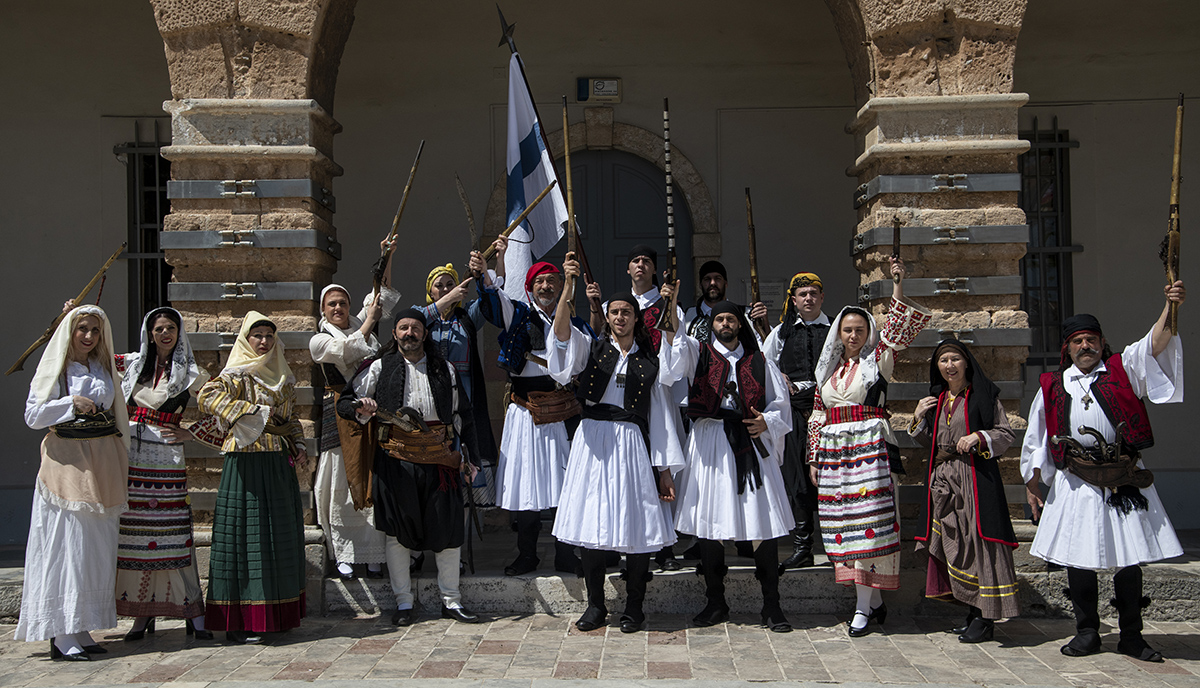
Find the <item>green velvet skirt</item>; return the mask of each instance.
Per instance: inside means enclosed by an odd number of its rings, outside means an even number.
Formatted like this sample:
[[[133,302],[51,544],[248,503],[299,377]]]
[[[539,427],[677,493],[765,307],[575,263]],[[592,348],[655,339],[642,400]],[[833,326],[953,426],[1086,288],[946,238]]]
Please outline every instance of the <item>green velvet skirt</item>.
[[[296,475],[284,452],[226,452],[214,513],[206,623],[208,629],[256,632],[272,632],[297,627],[305,613],[305,568],[303,515]]]

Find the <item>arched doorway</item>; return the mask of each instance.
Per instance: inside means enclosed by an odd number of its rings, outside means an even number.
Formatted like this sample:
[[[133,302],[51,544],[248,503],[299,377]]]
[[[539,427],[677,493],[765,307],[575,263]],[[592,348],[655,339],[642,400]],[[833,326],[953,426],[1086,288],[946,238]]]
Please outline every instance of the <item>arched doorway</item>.
[[[668,268],[665,173],[653,163],[631,153],[611,150],[584,150],[572,153],[571,160],[575,209],[583,245],[596,281],[605,295],[629,289],[629,279],[627,275],[628,253],[636,244],[647,244],[659,253],[658,266],[660,273]],[[674,197],[677,254],[683,287],[681,302],[685,304],[695,288],[690,262],[692,229],[691,214],[682,194],[677,192]],[[566,249],[565,239],[541,259],[557,264],[562,262]],[[561,156],[558,162],[560,179],[565,179]],[[578,294],[580,308],[586,309],[581,289]]]

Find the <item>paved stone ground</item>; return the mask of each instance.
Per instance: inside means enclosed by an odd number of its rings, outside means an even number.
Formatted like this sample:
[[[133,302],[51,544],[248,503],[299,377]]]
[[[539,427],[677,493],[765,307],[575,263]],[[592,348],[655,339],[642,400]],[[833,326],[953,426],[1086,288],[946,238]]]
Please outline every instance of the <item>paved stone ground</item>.
[[[889,616],[885,631],[855,640],[846,637],[844,619],[813,615],[792,618],[798,629],[790,634],[772,634],[743,617],[713,628],[689,628],[685,616],[653,616],[649,632],[625,635],[614,627],[583,634],[573,627],[574,617],[538,615],[492,617],[487,623],[468,625],[425,616],[412,627],[397,630],[382,618],[316,617],[287,633],[270,635],[263,646],[233,646],[219,641],[198,641],[185,636],[180,622],[166,622],[143,642],[125,643],[120,640],[130,624],[94,635],[109,651],[102,660],[85,663],[50,662],[47,643],[14,642],[14,626],[0,626],[0,686],[163,685],[179,688],[257,683],[282,688],[288,680],[331,686],[414,679],[461,679],[433,684],[526,687],[547,684],[539,679],[610,679],[604,685],[645,686],[645,679],[693,679],[715,684],[742,685],[753,681],[834,682],[857,686],[895,683],[1003,686],[1200,686],[1200,623],[1147,623],[1146,638],[1169,658],[1162,664],[1144,664],[1115,653],[1115,631],[1105,637],[1106,653],[1074,660],[1060,655],[1059,646],[1073,633],[1073,622],[1060,619],[1011,620],[997,625],[996,642],[967,647],[945,631],[957,618]],[[696,682],[655,681],[662,686]]]

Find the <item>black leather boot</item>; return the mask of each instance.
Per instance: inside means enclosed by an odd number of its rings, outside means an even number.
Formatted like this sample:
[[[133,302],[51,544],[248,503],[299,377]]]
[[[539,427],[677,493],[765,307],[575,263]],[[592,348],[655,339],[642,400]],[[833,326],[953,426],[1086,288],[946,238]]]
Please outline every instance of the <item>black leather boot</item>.
[[[542,526],[539,512],[533,511],[514,512],[512,523],[517,535],[517,541],[518,557],[508,566],[504,570],[505,576],[515,576],[529,573],[537,569],[540,560],[537,554],[537,541]]]
[[[705,580],[707,602],[705,608],[693,618],[692,623],[697,626],[706,627],[729,621],[729,608],[725,598],[725,587],[724,580],[727,570],[724,562],[725,558],[724,546],[721,542],[703,539],[698,541],[696,547],[699,551],[700,561],[697,572],[702,573]]]
[[[1062,654],[1075,657],[1091,655],[1101,650],[1101,642],[1099,632],[1100,620],[1098,610],[1098,579],[1095,571],[1067,567],[1069,594],[1076,620],[1077,634],[1069,643],[1061,647]]]
[[[603,627],[607,621],[607,612],[604,589],[605,565],[606,552],[581,547],[581,562],[589,606],[582,617],[576,623],[576,627],[582,631],[590,631]]]
[[[651,577],[649,569],[651,554],[627,554],[625,579],[626,583],[626,601],[625,610],[620,619],[620,629],[622,633],[633,633],[643,629],[645,621],[643,606],[648,582]]]
[[[780,606],[780,598],[778,585],[780,572],[778,556],[778,540],[762,541],[754,552],[756,575],[760,582],[763,598],[761,617],[763,625],[772,632],[781,633],[791,632],[793,628],[784,615]]]
[[[1162,662],[1163,658],[1161,653],[1152,649],[1142,637],[1143,624],[1142,617],[1142,609],[1150,603],[1150,599],[1142,596],[1142,571],[1140,566],[1134,565],[1122,569],[1115,574],[1113,579],[1115,596],[1111,603],[1117,609],[1120,634],[1117,651],[1142,661],[1153,662]]]
[[[814,565],[814,557],[812,553],[815,524],[815,519],[811,512],[794,509],[796,524],[793,539],[793,553],[780,564],[779,568],[780,574],[789,569],[807,568]]]
[[[583,571],[581,560],[575,553],[575,546],[555,540],[555,570],[559,572],[568,573],[573,573],[582,577]]]
[[[965,620],[962,626],[953,628],[949,632],[956,635],[961,635],[967,632],[974,620],[981,617],[981,610],[975,606],[970,606]]]

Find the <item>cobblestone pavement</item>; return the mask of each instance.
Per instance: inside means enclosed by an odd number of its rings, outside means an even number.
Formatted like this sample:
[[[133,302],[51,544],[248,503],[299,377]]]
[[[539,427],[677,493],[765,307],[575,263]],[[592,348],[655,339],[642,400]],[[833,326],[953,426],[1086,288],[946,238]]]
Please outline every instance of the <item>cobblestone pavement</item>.
[[[397,629],[381,618],[322,617],[305,619],[301,628],[268,636],[267,645],[234,646],[218,641],[198,641],[186,636],[180,622],[160,622],[157,633],[139,642],[121,642],[130,621],[115,630],[93,634],[110,651],[99,661],[72,663],[49,661],[47,643],[14,642],[14,626],[0,626],[0,687],[139,684],[194,688],[249,682],[281,687],[280,680],[312,681],[325,686],[415,678],[504,680],[435,682],[440,685],[466,684],[529,687],[543,679],[611,679],[605,685],[643,685],[646,679],[696,679],[729,685],[750,681],[833,682],[860,685],[887,683],[1006,686],[1200,686],[1200,623],[1147,623],[1146,639],[1169,658],[1162,664],[1144,664],[1115,653],[1115,630],[1105,637],[1105,652],[1088,658],[1065,658],[1058,648],[1074,631],[1071,620],[1018,619],[996,624],[996,642],[968,646],[943,631],[958,619],[890,616],[884,631],[854,641],[846,637],[844,619],[812,615],[792,618],[798,630],[790,634],[772,634],[743,617],[713,628],[689,628],[685,617],[659,616],[651,619],[649,632],[623,635],[615,626],[583,634],[573,627],[574,619],[541,614],[495,617],[485,623],[470,625],[426,617],[409,628]]]

